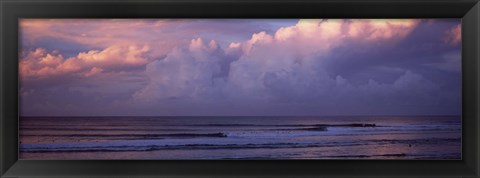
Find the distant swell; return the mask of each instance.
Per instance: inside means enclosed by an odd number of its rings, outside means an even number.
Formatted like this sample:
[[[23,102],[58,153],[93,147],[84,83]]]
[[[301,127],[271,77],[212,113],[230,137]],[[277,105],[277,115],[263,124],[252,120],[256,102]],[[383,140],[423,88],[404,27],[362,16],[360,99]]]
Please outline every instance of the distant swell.
[[[375,124],[363,123],[354,123],[350,124],[288,124],[280,125],[260,124],[203,124],[189,125],[192,126],[199,126],[203,127],[207,126],[214,127],[380,127]]]
[[[208,150],[221,149],[254,149],[267,148],[271,149],[286,148],[302,148],[313,147],[330,146],[328,145],[311,144],[289,143],[272,143],[270,144],[213,144],[196,144],[174,145],[159,145],[137,146],[121,146],[99,147],[57,147],[53,148],[49,147],[45,147],[25,148],[21,149],[22,152],[113,152],[136,151],[146,151],[169,150],[189,150],[204,149]]]
[[[219,132],[220,133],[208,133],[204,134],[188,133],[167,134],[20,134],[20,136],[32,136],[51,137],[139,137],[146,138],[167,137],[183,137],[187,138],[198,137],[227,137],[227,135],[223,133]]]
[[[407,156],[407,154],[401,153],[399,154],[388,154],[372,155],[349,155],[333,156],[329,156],[327,157],[336,158],[362,158],[379,157],[403,157]]]
[[[43,145],[39,144],[24,144],[20,145],[20,151],[23,152],[115,152],[138,151],[147,151],[170,150],[204,150],[227,149],[270,149],[293,148],[302,148],[325,147],[352,146],[356,146],[365,145],[366,142],[372,143],[378,145],[403,144],[410,144],[414,146],[421,144],[434,144],[439,145],[443,144],[460,142],[460,138],[451,138],[443,139],[433,138],[431,139],[394,140],[368,140],[360,141],[338,142],[336,141],[320,143],[284,143],[244,144],[194,144],[166,145],[155,145],[151,143],[143,145],[117,145],[105,146],[95,145],[73,146],[58,144],[47,144]],[[385,154],[383,155],[371,155],[374,156],[384,156],[397,157],[406,156],[399,154]],[[344,155],[347,157],[363,157],[360,155]]]

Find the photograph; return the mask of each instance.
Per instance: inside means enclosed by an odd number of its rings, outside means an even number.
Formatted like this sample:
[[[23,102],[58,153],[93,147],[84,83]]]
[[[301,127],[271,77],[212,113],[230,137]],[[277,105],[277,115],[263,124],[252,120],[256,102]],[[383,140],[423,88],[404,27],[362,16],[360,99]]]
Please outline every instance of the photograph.
[[[462,18],[402,19],[326,19],[164,18],[89,19],[85,18],[19,18],[18,23],[18,149],[18,160],[309,160],[462,160]]]

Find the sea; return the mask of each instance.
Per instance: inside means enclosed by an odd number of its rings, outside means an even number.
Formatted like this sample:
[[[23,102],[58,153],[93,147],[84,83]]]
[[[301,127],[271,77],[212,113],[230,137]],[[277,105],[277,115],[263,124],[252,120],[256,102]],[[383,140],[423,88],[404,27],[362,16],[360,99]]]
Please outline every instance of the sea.
[[[247,116],[230,117],[224,116],[180,117],[160,117],[19,117],[19,159],[25,160],[165,160],[245,159],[262,160],[278,159],[282,160],[327,159],[353,159],[396,160],[400,159],[443,160],[461,160],[462,141],[461,134],[461,116],[300,116]]]

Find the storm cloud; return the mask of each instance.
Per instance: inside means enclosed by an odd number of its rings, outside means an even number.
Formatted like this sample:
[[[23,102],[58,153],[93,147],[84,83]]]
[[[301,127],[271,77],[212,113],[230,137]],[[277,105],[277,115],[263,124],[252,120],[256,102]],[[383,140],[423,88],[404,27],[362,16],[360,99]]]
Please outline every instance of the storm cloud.
[[[460,113],[461,93],[461,40],[460,19],[411,20],[407,19],[358,20],[340,19],[330,20],[326,19],[292,20],[119,20],[65,20],[57,21],[24,19],[21,23],[23,45],[20,62],[21,90],[21,114],[27,116],[44,115],[160,115],[389,115],[456,115]],[[71,44],[72,48],[63,53],[55,42]],[[122,25],[129,27],[118,31],[112,30]],[[59,35],[51,35],[52,30]]]

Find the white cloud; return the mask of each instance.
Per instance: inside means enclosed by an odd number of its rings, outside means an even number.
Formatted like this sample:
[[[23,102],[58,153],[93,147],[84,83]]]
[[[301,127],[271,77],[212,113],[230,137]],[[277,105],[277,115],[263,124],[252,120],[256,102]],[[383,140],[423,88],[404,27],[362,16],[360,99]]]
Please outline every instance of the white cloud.
[[[445,101],[438,85],[416,71],[396,66],[370,66],[380,75],[387,72],[395,78],[382,82],[371,79],[364,83],[354,83],[347,77],[329,72],[328,63],[338,48],[349,48],[367,53],[377,52],[376,46],[394,44],[408,36],[418,24],[418,20],[301,20],[295,25],[281,28],[271,34],[263,31],[252,34],[251,38],[242,42],[232,42],[224,50],[216,40],[205,41],[201,38],[194,38],[188,44],[176,47],[168,51],[164,58],[154,59],[149,53],[156,50],[156,46],[129,45],[111,46],[101,50],[93,50],[80,53],[74,57],[66,59],[60,54],[55,52],[49,53],[42,49],[38,49],[27,54],[21,67],[22,73],[32,77],[79,73],[82,77],[97,78],[110,70],[121,70],[131,67],[145,67],[144,75],[148,78],[145,84],[137,84],[128,101],[115,100],[110,107],[113,113],[116,107],[134,111],[162,112],[177,113],[181,111],[187,114],[210,113],[217,109],[224,113],[256,114],[281,112],[293,114],[342,114],[341,108],[350,108],[350,113],[367,114],[375,114],[385,107],[392,111],[404,111],[410,109],[430,111],[436,111]],[[448,70],[444,65],[450,65],[448,56],[445,63],[428,65],[430,67]],[[353,57],[345,60],[344,65],[355,64],[351,61],[365,59]],[[81,87],[74,90],[85,93],[95,89]],[[111,85],[103,91],[111,90]],[[345,53],[352,53],[346,49]]]
[[[165,59],[154,61],[147,65],[147,71],[150,81],[143,89],[135,93],[134,97],[135,101],[168,103],[172,99],[187,99],[185,105],[189,102],[202,101],[206,105],[210,99],[225,103],[242,103],[251,107],[269,104],[273,106],[292,107],[281,104],[301,106],[316,107],[321,110],[340,104],[373,110],[378,107],[387,103],[393,106],[398,105],[428,105],[433,96],[437,98],[435,85],[420,75],[410,71],[401,70],[401,74],[393,83],[380,83],[373,80],[363,85],[354,85],[341,76],[330,76],[323,67],[322,61],[336,47],[347,41],[360,40],[364,45],[376,40],[382,40],[386,43],[390,40],[396,40],[405,36],[415,27],[416,21],[388,22],[384,21],[354,20],[307,20],[299,22],[296,26],[280,28],[273,36],[264,32],[253,34],[252,38],[242,43],[231,43],[227,49],[223,50],[213,41],[206,43],[201,39],[193,39],[187,48],[177,48],[170,52]],[[221,72],[221,63],[226,61],[230,65],[227,75],[218,77]],[[238,54],[238,58],[229,54]],[[369,106],[362,106],[365,102]]]
[[[134,94],[135,100],[148,101],[162,99],[191,98],[207,93],[213,89],[218,81],[216,78],[218,78],[222,72],[222,63],[227,60],[225,55],[214,40],[207,44],[205,44],[201,38],[192,40],[188,48],[175,48],[163,59],[154,61],[148,64],[146,68],[146,74],[151,82],[146,87]]]

